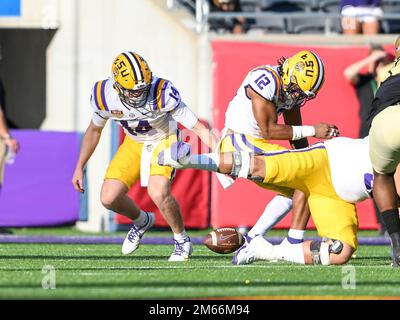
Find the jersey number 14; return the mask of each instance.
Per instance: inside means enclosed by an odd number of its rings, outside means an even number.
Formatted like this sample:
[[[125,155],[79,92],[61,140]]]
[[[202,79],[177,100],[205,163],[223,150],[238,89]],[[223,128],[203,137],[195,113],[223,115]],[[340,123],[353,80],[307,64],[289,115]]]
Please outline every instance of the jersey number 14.
[[[119,122],[121,123],[121,125],[131,134],[137,136],[135,135],[141,134],[145,134],[151,130],[152,128],[148,121],[146,120],[141,120],[139,121],[137,126],[133,129],[133,128],[129,126],[128,121],[123,120]]]

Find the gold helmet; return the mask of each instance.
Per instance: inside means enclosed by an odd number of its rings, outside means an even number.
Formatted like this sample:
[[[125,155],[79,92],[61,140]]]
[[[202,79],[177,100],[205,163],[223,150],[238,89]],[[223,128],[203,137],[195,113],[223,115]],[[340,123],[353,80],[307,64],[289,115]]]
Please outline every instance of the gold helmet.
[[[122,102],[129,107],[133,107],[138,108],[143,106],[146,102],[152,79],[152,73],[146,61],[139,55],[131,51],[121,52],[114,60],[112,67],[112,72],[114,80],[114,87],[117,91]]]
[[[286,102],[286,108],[290,109],[295,106],[303,105],[306,101],[314,98],[323,85],[324,79],[324,66],[322,60],[313,52],[304,50],[285,60],[283,63],[281,71],[282,73],[283,91]]]

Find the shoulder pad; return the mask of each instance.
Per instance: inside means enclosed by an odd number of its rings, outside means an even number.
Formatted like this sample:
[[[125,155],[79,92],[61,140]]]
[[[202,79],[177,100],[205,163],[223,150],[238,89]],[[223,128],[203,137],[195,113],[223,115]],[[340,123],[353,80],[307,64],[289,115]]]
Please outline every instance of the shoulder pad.
[[[107,79],[96,82],[92,90],[92,103],[98,110],[105,111],[109,111],[109,110],[106,97],[106,89],[107,91],[106,85],[109,80],[110,79]]]
[[[159,78],[152,84],[151,93],[150,91],[152,110],[161,110],[166,112],[171,111],[177,107],[181,103],[181,99],[180,95],[178,91],[172,84],[169,80]]]
[[[250,75],[249,82],[250,87],[260,95],[268,100],[272,100],[273,96],[279,96],[282,85],[282,81],[278,73],[272,68],[268,66],[260,66],[260,67],[253,69]]]

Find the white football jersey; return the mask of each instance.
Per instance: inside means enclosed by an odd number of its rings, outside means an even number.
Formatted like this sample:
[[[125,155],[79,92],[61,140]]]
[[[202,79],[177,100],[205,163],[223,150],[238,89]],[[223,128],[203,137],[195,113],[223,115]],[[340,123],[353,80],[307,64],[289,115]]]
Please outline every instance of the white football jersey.
[[[369,146],[368,137],[361,139],[354,139],[342,137],[324,141],[325,146],[328,154],[332,181],[335,190],[340,198],[347,202],[354,203],[362,201],[367,198],[371,197],[372,193],[373,179],[373,171],[369,156]]]
[[[96,82],[92,91],[91,100],[91,105],[94,111],[92,119],[95,125],[103,127],[108,119],[114,119],[132,139],[138,142],[159,141],[174,133],[177,133],[177,121],[172,117],[176,110],[188,107],[181,101],[180,94],[170,81],[161,78],[153,77],[145,106],[141,109],[131,108],[123,104],[120,99],[117,92],[113,87],[114,82],[112,78]],[[183,112],[184,116],[190,118],[185,121],[185,126],[189,127],[197,122],[197,119],[192,112]]]
[[[252,101],[247,95],[246,91],[247,87],[251,87],[255,92],[265,99],[270,101],[276,105],[278,115],[282,110],[283,103],[280,99],[282,85],[282,81],[277,70],[277,66],[263,65],[251,70],[247,75],[239,88],[235,96],[230,102],[225,115],[225,127],[230,129],[238,133],[247,134],[258,138],[262,138],[261,131],[253,114],[252,105]]]

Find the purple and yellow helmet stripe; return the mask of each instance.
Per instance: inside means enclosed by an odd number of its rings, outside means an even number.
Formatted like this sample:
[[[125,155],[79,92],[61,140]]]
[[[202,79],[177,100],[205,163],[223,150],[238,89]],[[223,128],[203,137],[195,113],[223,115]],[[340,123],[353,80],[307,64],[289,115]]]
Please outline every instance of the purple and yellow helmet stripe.
[[[123,52],[122,54],[126,59],[130,66],[130,69],[133,71],[134,81],[136,83],[144,81],[144,77],[141,64],[140,65],[141,58],[136,54],[132,52],[128,51],[127,52]]]

